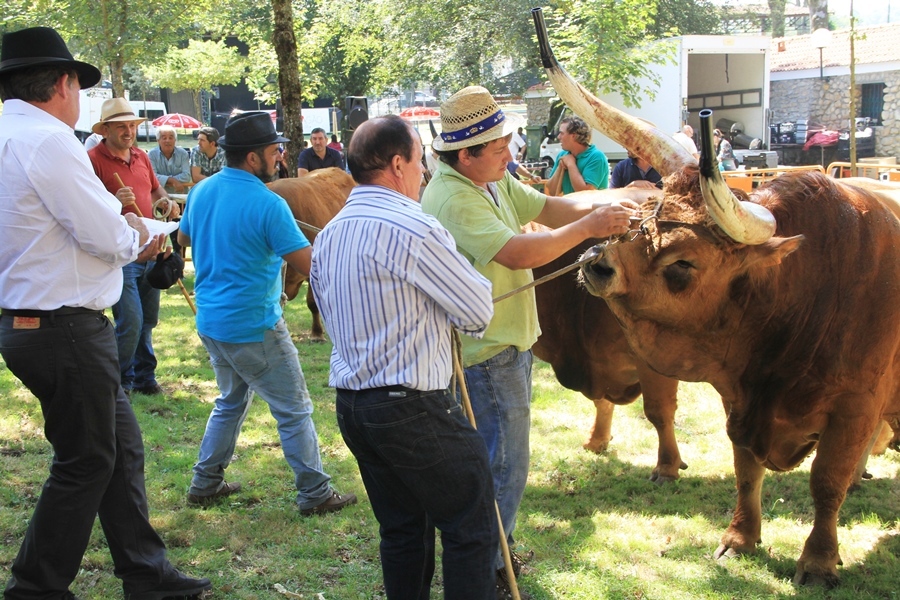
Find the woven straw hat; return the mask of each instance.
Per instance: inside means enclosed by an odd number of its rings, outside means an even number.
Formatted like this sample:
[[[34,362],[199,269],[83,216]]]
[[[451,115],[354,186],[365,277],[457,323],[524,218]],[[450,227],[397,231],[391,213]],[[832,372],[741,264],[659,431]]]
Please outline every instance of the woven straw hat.
[[[486,88],[479,86],[470,86],[459,91],[441,104],[441,115],[442,133],[432,141],[432,146],[437,151],[451,151],[486,143],[506,136],[516,131],[517,123],[507,119]]]
[[[141,117],[136,116],[129,102],[122,97],[108,99],[103,102],[101,109],[100,120],[92,126],[92,132],[102,135],[104,131],[103,126],[108,123],[115,122],[129,122],[140,123],[147,120]]]

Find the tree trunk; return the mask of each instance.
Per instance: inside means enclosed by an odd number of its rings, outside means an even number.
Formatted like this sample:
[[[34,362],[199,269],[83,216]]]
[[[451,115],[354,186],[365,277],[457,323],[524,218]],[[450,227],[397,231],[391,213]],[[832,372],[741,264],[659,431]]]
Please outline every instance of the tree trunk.
[[[277,55],[279,70],[278,78],[283,114],[284,135],[292,141],[287,144],[285,156],[286,165],[291,176],[296,176],[297,161],[304,140],[301,116],[301,88],[291,0],[272,0],[274,23],[273,44]]]
[[[814,31],[821,28],[830,29],[828,22],[828,4],[827,0],[808,0],[810,15],[810,32]]]
[[[117,56],[109,65],[113,92],[113,97],[124,97],[125,88],[123,75],[124,61],[121,56]]]
[[[785,33],[785,20],[784,16],[786,0],[768,0],[768,5],[770,10],[770,14],[772,29],[772,37],[784,37]]]

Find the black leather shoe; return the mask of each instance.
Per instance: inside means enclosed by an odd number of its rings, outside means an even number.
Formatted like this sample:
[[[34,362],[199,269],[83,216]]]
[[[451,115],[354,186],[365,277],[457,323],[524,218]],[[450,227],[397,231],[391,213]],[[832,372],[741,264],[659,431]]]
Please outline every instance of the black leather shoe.
[[[131,391],[135,393],[152,396],[153,395],[159,395],[165,393],[163,389],[156,383],[145,387],[134,387]]]
[[[197,579],[191,578],[177,571],[173,571],[172,575],[164,581],[151,589],[140,591],[131,590],[127,584],[123,585],[125,600],[163,600],[171,598],[180,598],[197,596],[212,587],[210,580],[205,578]]]
[[[206,496],[202,496],[189,493],[187,497],[188,504],[203,506],[209,506],[217,500],[228,496],[240,490],[241,488],[241,484],[237,482],[230,483],[225,482],[219,490],[213,494]]]
[[[324,502],[314,507],[300,510],[301,515],[305,516],[325,514],[331,512],[339,511],[348,506],[357,503],[357,497],[351,493],[341,495],[332,490],[332,495]]]

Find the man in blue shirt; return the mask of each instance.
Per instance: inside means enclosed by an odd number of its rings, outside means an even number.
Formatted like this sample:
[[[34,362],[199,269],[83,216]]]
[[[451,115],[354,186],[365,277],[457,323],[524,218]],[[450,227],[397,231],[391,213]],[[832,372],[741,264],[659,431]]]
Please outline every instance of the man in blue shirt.
[[[649,189],[655,188],[662,189],[662,177],[652,166],[649,162],[629,151],[627,158],[617,163],[613,170],[611,178],[611,188],[635,187]]]
[[[544,190],[548,196],[559,196],[579,191],[605,189],[609,187],[609,164],[606,156],[591,143],[591,128],[578,116],[570,116],[562,120],[558,137],[563,151],[558,156]]]
[[[173,127],[164,125],[159,128],[157,133],[158,147],[149,150],[148,155],[155,174],[160,184],[175,193],[186,193],[188,188],[187,184],[191,182],[191,172],[190,153],[185,149],[176,146],[176,132]]]
[[[179,231],[179,244],[193,246],[198,334],[210,355],[220,392],[205,429],[187,500],[189,504],[205,505],[240,490],[240,484],[224,481],[224,473],[233,455],[237,439],[254,391],[268,404],[277,424],[284,454],[294,472],[298,506],[303,516],[336,511],[356,502],[355,494],[338,495],[330,486],[330,476],[323,472],[316,430],[311,417],[313,409],[296,351],[283,319],[280,303],[282,259],[302,273],[309,273],[312,247],[296,225],[287,203],[264,185],[275,178],[281,157],[277,144],[290,141],[278,135],[267,112],[246,112],[229,119],[219,145],[225,150],[226,168],[192,188]]]

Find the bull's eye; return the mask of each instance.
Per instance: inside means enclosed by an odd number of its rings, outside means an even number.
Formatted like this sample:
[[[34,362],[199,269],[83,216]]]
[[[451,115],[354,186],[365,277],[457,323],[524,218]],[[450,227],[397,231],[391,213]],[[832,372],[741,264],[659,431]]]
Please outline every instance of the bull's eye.
[[[694,265],[687,261],[683,260],[679,260],[667,266],[663,269],[663,276],[669,289],[673,293],[683,292],[690,284],[693,278],[695,269]]]

